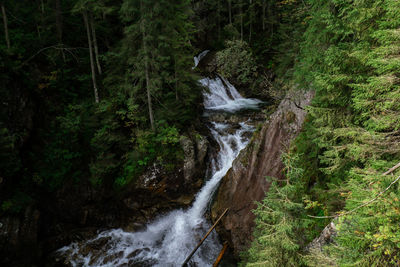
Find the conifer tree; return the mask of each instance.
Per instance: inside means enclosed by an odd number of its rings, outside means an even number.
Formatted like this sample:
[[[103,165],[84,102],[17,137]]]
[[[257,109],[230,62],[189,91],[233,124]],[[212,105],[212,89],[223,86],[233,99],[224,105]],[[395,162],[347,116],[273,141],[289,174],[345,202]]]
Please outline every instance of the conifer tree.
[[[123,42],[123,52],[128,61],[129,69],[128,74],[132,82],[136,84],[132,93],[136,94],[145,88],[150,124],[153,130],[157,120],[174,120],[179,112],[191,112],[189,107],[200,95],[200,90],[197,90],[196,77],[191,73],[192,55],[190,41],[193,31],[193,26],[188,20],[191,11],[189,1],[161,1],[144,0],[140,1],[125,1],[121,9],[124,19],[128,24],[125,30],[125,38]],[[132,42],[138,38],[142,40],[140,45]],[[153,105],[154,99],[158,102]]]
[[[1,1],[1,6],[3,21],[4,26],[5,38],[8,50],[10,49],[10,40],[8,30],[8,21],[7,17],[6,10],[4,3],[4,1]]]

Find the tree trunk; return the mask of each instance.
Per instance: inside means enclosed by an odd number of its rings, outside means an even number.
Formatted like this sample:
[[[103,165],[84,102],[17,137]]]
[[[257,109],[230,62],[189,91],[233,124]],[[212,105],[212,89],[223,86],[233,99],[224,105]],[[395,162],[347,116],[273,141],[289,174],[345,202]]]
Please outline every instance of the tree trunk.
[[[96,63],[98,71],[99,74],[102,75],[102,71],[101,66],[99,60],[99,55],[97,41],[95,28],[94,21],[92,14],[90,14],[90,18],[92,34],[94,48]]]
[[[94,63],[92,47],[92,42],[91,38],[89,25],[87,11],[85,10],[82,12],[85,25],[87,34],[89,50],[91,67],[92,79],[94,90],[95,102],[99,104],[98,87],[97,89],[96,75]]]
[[[274,34],[274,21],[272,20],[273,18],[273,13],[271,5],[272,5],[270,1],[269,1],[267,5],[267,16],[269,20],[270,21],[267,21],[269,25],[268,30],[268,32],[270,33],[270,37],[272,41],[272,39]]]
[[[63,29],[63,22],[61,0],[56,0],[56,5],[55,9],[56,17],[56,21],[57,35],[59,44],[62,44],[63,42],[62,38],[63,32],[62,27]],[[61,51],[64,62],[66,61],[65,56],[64,50],[62,48]]]
[[[220,20],[220,1],[217,1],[217,25],[218,37],[217,37],[219,42],[220,39],[221,26],[220,23],[221,25]]]
[[[264,32],[265,28],[265,14],[266,4],[266,0],[263,0],[262,5],[262,29]]]
[[[179,99],[178,94],[178,86],[177,71],[177,63],[176,56],[174,60],[175,62],[175,71],[174,75],[175,81],[175,91],[176,101],[180,100]]]
[[[42,41],[41,34],[41,30],[43,29],[44,13],[45,12],[44,9],[44,4],[43,0],[40,0],[40,2],[38,8],[40,11],[40,22],[41,23],[37,24],[37,29],[39,40]]]
[[[5,8],[4,3],[5,2],[1,2],[1,7],[3,19],[5,35],[6,42],[8,50],[10,50],[10,42],[8,30],[8,22]]]
[[[252,0],[249,0],[250,5],[249,10],[250,8],[249,13],[249,43],[251,42],[252,32],[252,23],[254,14],[253,11]]]
[[[62,9],[60,0],[56,0],[56,11],[55,9],[56,15],[56,21],[57,35],[59,43],[62,43],[62,32],[63,34],[62,27],[63,20],[62,15]]]
[[[240,19],[241,35],[241,41],[243,41],[243,7],[242,0],[240,0]]]
[[[141,26],[142,35],[143,49],[145,56],[145,71],[146,85],[147,97],[149,113],[150,122],[152,131],[154,132],[155,130],[154,119],[152,107],[152,102],[150,88],[149,68],[148,57],[146,40],[145,23],[144,19],[142,19]],[[141,5],[142,13],[143,15],[143,5],[141,0]]]
[[[38,35],[39,41],[42,41],[41,36],[39,25],[36,25],[36,27]]]
[[[233,0],[228,0],[228,4],[229,16],[229,24],[232,24],[232,10],[231,1]]]
[[[44,14],[45,13],[44,4],[43,0],[41,0],[41,13]]]

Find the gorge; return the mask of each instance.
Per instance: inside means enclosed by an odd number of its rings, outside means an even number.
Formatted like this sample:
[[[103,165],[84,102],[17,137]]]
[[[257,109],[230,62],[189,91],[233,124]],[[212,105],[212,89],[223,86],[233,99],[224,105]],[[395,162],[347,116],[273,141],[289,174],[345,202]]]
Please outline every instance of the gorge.
[[[24,267],[29,266],[175,266],[181,264],[208,228],[224,211],[229,210],[188,265],[210,267],[222,247],[227,248],[220,266],[400,266],[400,189],[399,185],[400,133],[400,0],[250,0],[35,0],[1,0],[0,8],[0,266]]]
[[[224,123],[212,121],[212,114],[229,113],[251,109],[257,109],[262,102],[256,99],[244,99],[227,80],[217,76],[215,79],[204,78],[199,82],[210,91],[204,92],[205,117],[211,118],[207,124],[212,135],[219,147],[217,154],[211,161],[209,165],[209,176],[204,185],[197,194],[190,208],[175,210],[163,215],[159,215],[154,221],[146,225],[144,229],[137,232],[127,232],[119,229],[102,232],[95,238],[78,243],[74,243],[59,250],[59,253],[65,256],[72,266],[122,266],[126,265],[151,266],[180,266],[203,235],[211,225],[206,216],[212,197],[220,182],[231,167],[233,162],[240,152],[248,144],[251,133],[256,129],[250,124],[249,119],[243,114],[238,122]],[[211,266],[217,256],[221,246],[216,233],[212,233],[193,257],[189,263],[196,266]],[[95,244],[101,244],[100,248]]]

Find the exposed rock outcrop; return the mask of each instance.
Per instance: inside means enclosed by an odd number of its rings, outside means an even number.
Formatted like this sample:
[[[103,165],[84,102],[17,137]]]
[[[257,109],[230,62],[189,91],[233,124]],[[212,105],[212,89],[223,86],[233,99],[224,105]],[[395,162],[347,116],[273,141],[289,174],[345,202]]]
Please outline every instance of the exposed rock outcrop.
[[[229,213],[224,217],[217,230],[221,234],[223,238],[228,240],[236,256],[242,251],[247,248],[251,241],[255,215],[251,212],[256,206],[255,201],[261,201],[268,190],[270,183],[266,178],[268,176],[278,178],[283,178],[282,170],[284,166],[281,160],[281,155],[287,148],[292,140],[300,131],[306,115],[305,106],[309,104],[313,96],[313,92],[303,92],[297,91],[289,94],[280,104],[277,109],[270,117],[261,130],[255,133],[249,145],[240,154],[233,164],[232,168],[223,179],[218,191],[212,207],[212,218],[214,219],[226,208],[230,208]]]

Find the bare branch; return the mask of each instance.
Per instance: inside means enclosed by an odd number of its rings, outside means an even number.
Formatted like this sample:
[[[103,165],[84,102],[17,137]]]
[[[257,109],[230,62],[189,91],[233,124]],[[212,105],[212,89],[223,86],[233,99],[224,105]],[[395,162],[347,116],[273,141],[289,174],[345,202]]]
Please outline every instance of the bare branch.
[[[23,62],[19,67],[21,67],[25,65],[35,57],[41,53],[49,49],[65,50],[66,51],[70,53],[74,57],[77,62],[79,62],[76,55],[72,53],[71,49],[72,50],[81,49],[88,49],[86,48],[78,48],[64,47],[63,44],[57,44],[59,45],[48,46],[50,47],[45,47],[41,49],[36,53]]]

